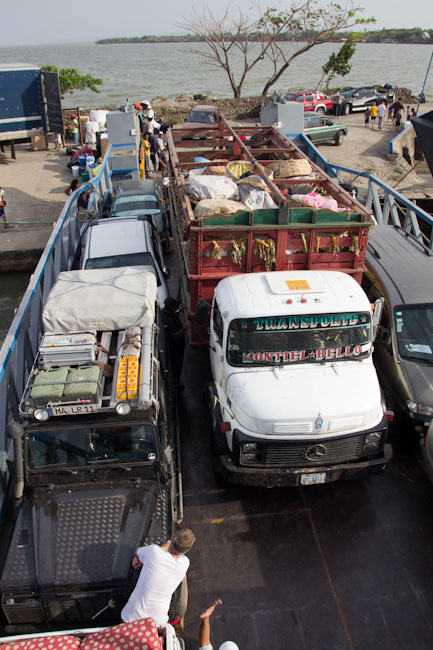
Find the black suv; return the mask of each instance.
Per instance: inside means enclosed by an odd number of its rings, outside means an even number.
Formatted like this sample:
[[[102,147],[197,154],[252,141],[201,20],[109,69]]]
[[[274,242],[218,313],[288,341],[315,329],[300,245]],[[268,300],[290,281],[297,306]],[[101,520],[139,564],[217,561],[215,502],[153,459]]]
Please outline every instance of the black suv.
[[[339,94],[344,95],[344,100],[341,111],[342,115],[346,115],[352,112],[365,110],[366,107],[374,105],[378,105],[381,101],[384,101],[386,105],[394,101],[394,93],[385,91],[380,91],[374,87],[361,87],[357,88],[350,87],[342,89]],[[334,100],[334,108],[336,95],[331,98]]]

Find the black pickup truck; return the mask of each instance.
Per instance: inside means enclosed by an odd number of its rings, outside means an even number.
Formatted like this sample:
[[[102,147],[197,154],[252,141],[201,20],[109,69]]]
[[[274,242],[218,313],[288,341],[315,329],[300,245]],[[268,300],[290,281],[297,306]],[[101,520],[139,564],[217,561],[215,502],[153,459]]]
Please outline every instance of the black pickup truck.
[[[394,102],[395,98],[395,94],[391,91],[381,91],[372,86],[369,87],[346,87],[338,93],[344,97],[341,109],[341,114],[346,115],[353,112],[365,110],[365,108],[373,105],[377,105],[383,101],[387,105]],[[333,97],[335,107],[336,94]]]

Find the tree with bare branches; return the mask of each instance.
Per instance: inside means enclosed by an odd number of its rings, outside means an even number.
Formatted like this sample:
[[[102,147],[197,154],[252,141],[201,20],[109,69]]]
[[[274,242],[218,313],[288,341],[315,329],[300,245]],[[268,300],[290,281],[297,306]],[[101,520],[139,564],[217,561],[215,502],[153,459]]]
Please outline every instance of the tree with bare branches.
[[[256,65],[265,60],[271,63],[271,73],[262,90],[263,98],[296,58],[319,44],[330,41],[338,31],[349,30],[356,25],[375,22],[375,18],[362,18],[358,16],[364,9],[354,5],[352,0],[343,6],[331,1],[323,7],[318,0],[301,0],[300,3],[292,5],[290,9],[282,11],[269,7],[262,9],[259,4],[255,5],[255,18],[240,12],[235,15],[231,14],[229,5],[220,19],[207,7],[200,13],[194,11],[191,18],[183,23],[180,27],[199,37],[207,46],[206,51],[196,49],[192,51],[203,58],[212,66],[223,69],[227,75],[234,94],[234,98],[240,98],[245,80],[248,74]],[[241,69],[236,77],[235,69],[241,60]]]

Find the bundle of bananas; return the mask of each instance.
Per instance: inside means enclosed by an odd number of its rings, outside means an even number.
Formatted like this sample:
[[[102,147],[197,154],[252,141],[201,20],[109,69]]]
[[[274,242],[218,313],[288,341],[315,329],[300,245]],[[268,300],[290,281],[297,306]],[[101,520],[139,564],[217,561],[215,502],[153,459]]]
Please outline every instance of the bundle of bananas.
[[[210,254],[211,256],[212,257],[218,260],[222,259],[222,255],[221,248],[218,243],[214,240],[212,242],[213,248]]]
[[[246,254],[246,246],[243,240],[236,242],[235,240],[231,240],[231,256],[234,263],[241,265],[241,260],[242,256]]]
[[[265,261],[265,267],[266,271],[272,271],[272,266],[276,261],[276,252],[275,243],[271,238],[267,241],[260,239],[256,240],[256,250],[254,250],[254,254],[258,256]]]

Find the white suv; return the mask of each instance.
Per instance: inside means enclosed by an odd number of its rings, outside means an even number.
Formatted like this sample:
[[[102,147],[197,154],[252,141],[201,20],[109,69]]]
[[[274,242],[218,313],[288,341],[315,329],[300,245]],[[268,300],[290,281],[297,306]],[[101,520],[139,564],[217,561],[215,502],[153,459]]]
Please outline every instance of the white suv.
[[[164,305],[165,298],[169,295],[166,282],[169,277],[169,272],[164,263],[160,238],[154,226],[146,220],[146,217],[129,216],[127,217],[116,217],[92,221],[89,223],[84,237],[80,268],[85,269],[93,269],[132,266],[149,266],[153,268],[157,279],[157,294],[161,305]]]

